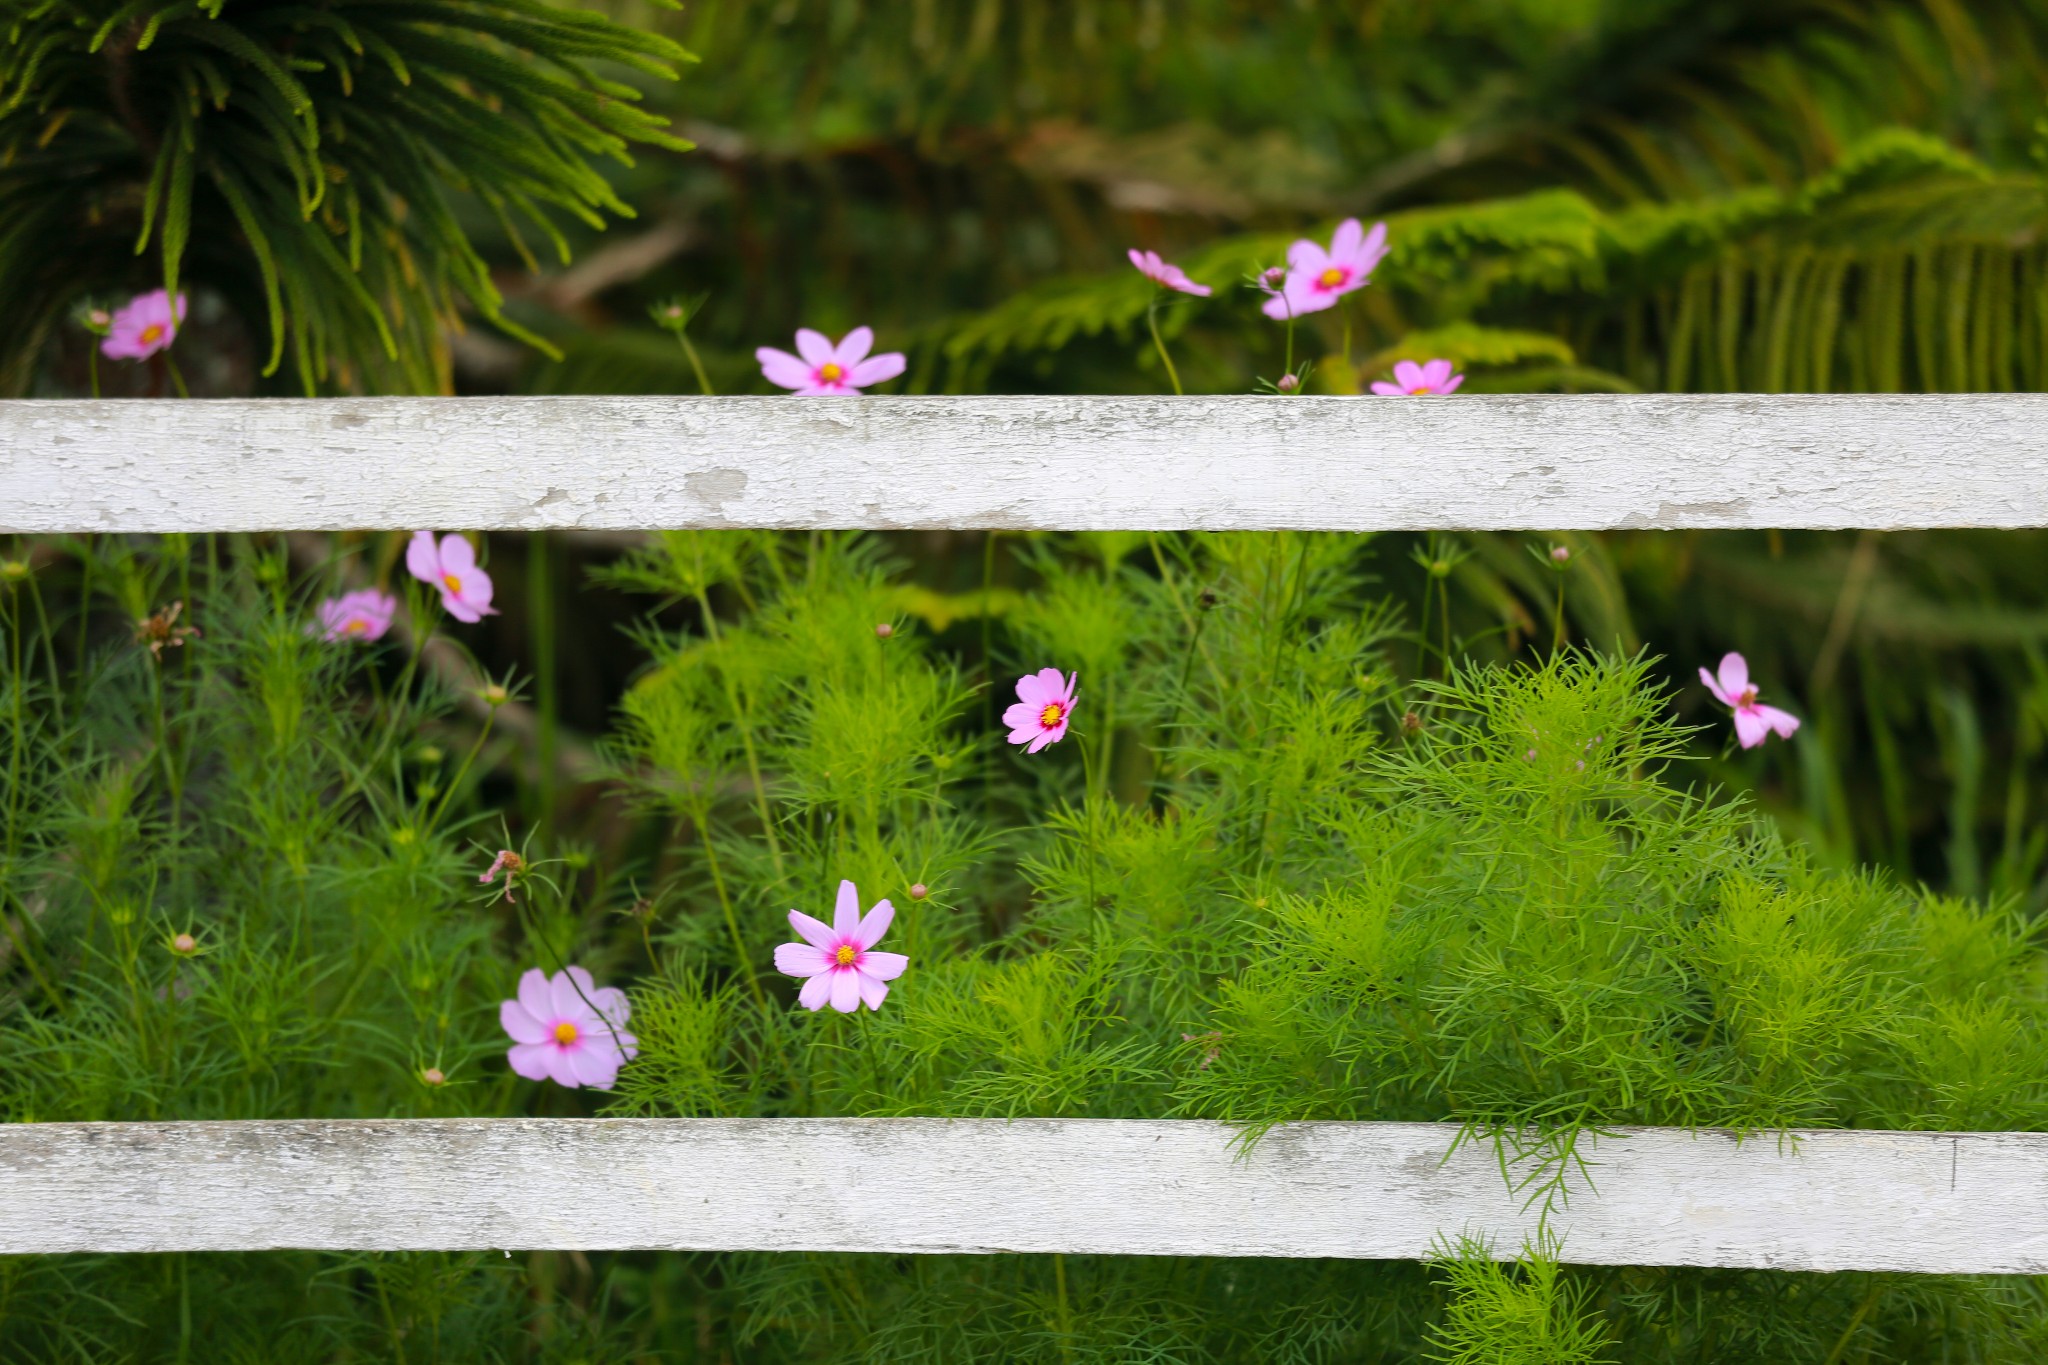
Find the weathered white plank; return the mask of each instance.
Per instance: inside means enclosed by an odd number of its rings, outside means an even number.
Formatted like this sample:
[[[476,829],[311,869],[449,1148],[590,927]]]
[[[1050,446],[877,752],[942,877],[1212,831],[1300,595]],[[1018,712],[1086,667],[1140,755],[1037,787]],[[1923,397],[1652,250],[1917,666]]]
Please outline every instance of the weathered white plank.
[[[29,532],[416,528],[924,527],[1198,529],[2048,526],[2048,395],[1865,396],[1593,396],[1390,400],[1309,398],[548,398],[202,401],[0,402],[0,530]]]
[[[1506,1187],[1489,1145],[1467,1145],[1446,1160],[1456,1129],[1442,1125],[1311,1123],[1279,1128],[1242,1157],[1224,1125],[1193,1121],[699,1120],[489,1120],[0,1126],[0,1252],[531,1247],[1157,1254],[1416,1259],[1462,1231],[1512,1255],[1535,1230],[1535,1215]],[[1552,1217],[1566,1259],[1589,1264],[2048,1273],[2048,1135],[1824,1132],[1736,1140],[1726,1133],[1633,1128],[1597,1142],[1593,1189],[1576,1180],[1568,1208]]]

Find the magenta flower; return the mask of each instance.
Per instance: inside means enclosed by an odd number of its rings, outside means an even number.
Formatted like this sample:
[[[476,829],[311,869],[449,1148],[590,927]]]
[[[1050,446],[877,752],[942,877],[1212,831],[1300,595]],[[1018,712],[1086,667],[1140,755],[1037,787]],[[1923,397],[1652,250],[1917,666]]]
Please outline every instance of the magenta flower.
[[[369,642],[377,640],[388,630],[397,606],[394,596],[372,589],[363,589],[325,600],[316,608],[321,638],[328,642],[355,640]]]
[[[1288,249],[1289,266],[1279,293],[1261,306],[1268,317],[1283,320],[1330,308],[1344,295],[1363,287],[1387,252],[1385,223],[1376,224],[1367,234],[1357,219],[1347,219],[1338,226],[1328,251],[1312,240],[1298,239]]]
[[[1384,396],[1421,395],[1445,395],[1455,392],[1462,384],[1464,376],[1454,372],[1453,361],[1439,358],[1420,365],[1408,360],[1398,361],[1394,368],[1394,382],[1374,381],[1371,386],[1373,393]]]
[[[862,325],[850,332],[835,345],[820,332],[801,328],[795,335],[800,357],[768,346],[755,351],[764,376],[772,383],[794,391],[797,396],[849,395],[860,389],[896,377],[907,367],[902,353],[868,356],[874,340],[872,329]]]
[[[501,1002],[501,1025],[515,1044],[508,1051],[509,1064],[518,1075],[535,1081],[549,1079],[566,1087],[611,1088],[621,1065],[637,1055],[637,1038],[624,1029],[631,1013],[627,996],[617,988],[598,989],[587,969],[572,965],[550,978],[537,967],[522,974],[516,999]]]
[[[407,567],[414,577],[439,589],[444,607],[455,619],[474,624],[485,615],[498,614],[492,606],[493,584],[487,573],[476,565],[474,549],[465,537],[452,533],[443,537],[437,546],[431,532],[418,531],[407,550]]]
[[[1002,721],[1012,728],[1007,742],[1028,745],[1027,753],[1036,753],[1043,748],[1064,738],[1074,708],[1077,674],[1063,677],[1057,669],[1048,668],[1020,679],[1016,686],[1018,701],[1004,711]]]
[[[180,292],[174,308],[165,290],[158,289],[138,296],[112,314],[107,335],[101,344],[102,353],[109,358],[143,360],[169,347],[187,310],[187,297]]]
[[[1740,653],[1730,652],[1720,662],[1718,680],[1703,667],[1699,670],[1702,681],[1718,701],[1732,708],[1736,733],[1742,748],[1749,749],[1762,743],[1773,730],[1782,738],[1789,739],[1801,725],[1801,721],[1783,710],[1757,703],[1758,689],[1750,682],[1747,662]]]
[[[1165,261],[1155,252],[1130,249],[1127,254],[1132,265],[1148,278],[1163,287],[1200,297],[1210,296],[1212,292],[1210,287],[1193,282],[1177,265]]]
[[[900,976],[908,966],[906,955],[872,951],[893,921],[894,909],[889,899],[880,900],[863,918],[855,883],[843,879],[838,890],[832,927],[793,909],[788,913],[789,923],[805,942],[781,944],[775,951],[776,970],[807,979],[799,994],[799,1004],[815,1012],[829,1002],[837,1012],[852,1013],[864,1002],[871,1011],[878,1010],[888,994],[887,982]]]

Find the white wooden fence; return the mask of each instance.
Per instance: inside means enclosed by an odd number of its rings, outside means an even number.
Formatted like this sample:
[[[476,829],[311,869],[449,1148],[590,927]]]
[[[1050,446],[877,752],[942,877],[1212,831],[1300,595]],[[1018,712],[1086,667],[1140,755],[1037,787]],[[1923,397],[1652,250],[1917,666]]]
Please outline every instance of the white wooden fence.
[[[1460,397],[1450,400],[1036,398],[548,399],[0,403],[0,532],[476,528],[816,527],[1481,529],[2048,526],[2048,395],[1931,397]],[[1452,1126],[1315,1123],[1281,1127],[1244,1152],[1224,1126],[1193,1121],[485,1120],[0,1126],[0,1253],[263,1248],[639,1248],[1417,1257],[1464,1233],[1513,1256],[1538,1219],[1485,1143],[1456,1146]],[[2048,1135],[1821,1132],[1751,1136],[1630,1128],[1600,1138],[1548,1223],[1567,1260],[1602,1264],[2048,1273]]]

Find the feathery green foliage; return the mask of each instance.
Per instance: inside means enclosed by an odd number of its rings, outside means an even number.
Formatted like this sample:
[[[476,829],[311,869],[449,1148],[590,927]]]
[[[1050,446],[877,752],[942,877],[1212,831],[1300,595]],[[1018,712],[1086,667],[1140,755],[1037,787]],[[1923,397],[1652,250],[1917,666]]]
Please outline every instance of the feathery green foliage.
[[[513,1113],[1222,1116],[1253,1141],[1293,1118],[1454,1120],[1494,1144],[1524,1198],[1569,1200],[1614,1123],[2035,1128],[2048,1124],[2048,993],[2031,920],[1816,865],[1747,810],[1685,775],[1689,738],[1644,660],[1562,650],[1535,665],[1453,667],[1438,683],[1404,682],[1396,665],[1413,634],[1374,582],[1395,542],[1305,534],[1031,536],[1004,612],[930,631],[901,607],[935,597],[870,536],[666,532],[603,576],[656,602],[634,637],[647,655],[603,758],[627,803],[604,850],[534,836],[501,803],[525,760],[519,706],[450,693],[424,594],[382,646],[329,645],[305,632],[308,599],[338,571],[301,547],[296,567],[247,541],[74,544],[0,588],[0,705],[7,783],[2,1112],[14,1119]],[[606,1359],[664,1350],[762,1360],[1778,1360],[1825,1352],[1836,1339],[1911,1359],[1938,1335],[1976,1360],[2023,1360],[2048,1323],[2021,1287],[1993,1282],[1565,1268],[1540,1244],[1507,1268],[1450,1244],[1439,1266],[1092,1258],[660,1257],[291,1256],[19,1259],[1,1267],[0,1338],[9,1359],[172,1358],[202,1342],[265,1342],[271,1359]],[[631,989],[640,1048],[609,1100],[511,1077],[494,1013],[522,967],[575,961]],[[899,908],[886,943],[911,959],[880,1013],[803,1012],[771,961],[790,907],[822,913],[842,877]],[[1079,711],[1067,740],[1028,758],[993,723],[1016,674],[1052,662],[1081,673]],[[527,855],[511,886],[476,887],[476,871],[509,842]],[[391,566],[398,541],[384,537],[340,572]]]
[[[288,363],[303,390],[443,392],[451,385],[442,328],[460,325],[464,307],[516,335],[469,220],[486,211],[529,261],[522,230],[566,262],[563,220],[594,227],[632,213],[593,163],[626,162],[633,144],[686,148],[608,66],[668,79],[690,56],[673,42],[536,0],[425,0],[405,4],[153,3],[149,0],[12,0],[0,59],[0,313],[11,321],[0,355],[0,388],[26,389],[52,330],[90,297],[106,306],[122,288],[216,289],[251,330],[265,377]]]

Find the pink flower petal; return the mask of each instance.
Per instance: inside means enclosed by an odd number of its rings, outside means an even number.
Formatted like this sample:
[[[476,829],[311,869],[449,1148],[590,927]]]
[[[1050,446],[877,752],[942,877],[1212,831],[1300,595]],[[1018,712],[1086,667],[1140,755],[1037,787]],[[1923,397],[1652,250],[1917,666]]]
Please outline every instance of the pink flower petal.
[[[859,973],[851,968],[834,971],[824,978],[830,982],[830,1004],[835,1011],[842,1013],[853,1013],[860,1004]]]
[[[1760,719],[1781,738],[1789,739],[1799,728],[1801,724],[1800,719],[1780,709],[1764,705],[1758,705],[1752,708]]]
[[[522,974],[517,991],[518,1002],[531,1016],[545,1024],[554,1017],[553,1004],[547,975],[540,968],[533,968]]]
[[[1069,697],[1071,685],[1066,678],[1058,669],[1049,667],[1039,671],[1036,676],[1043,699],[1048,702],[1057,700],[1064,702]]]
[[[1364,242],[1364,229],[1357,218],[1347,218],[1340,223],[1334,232],[1329,254],[1333,261],[1351,265],[1361,256]]]
[[[475,624],[481,620],[483,613],[454,594],[447,592],[444,587],[442,595],[443,606],[450,616],[459,621],[470,624]]]
[[[1398,384],[1381,381],[1373,381],[1370,388],[1374,394],[1384,396],[1405,396],[1405,391]]]
[[[760,346],[755,353],[765,379],[783,388],[800,389],[810,384],[813,370],[796,356],[774,348]]]
[[[1735,651],[1725,655],[1719,666],[1718,675],[1721,686],[1730,704],[1735,704],[1749,685],[1751,679],[1745,657]]]
[[[814,918],[793,909],[787,915],[793,929],[812,946],[828,952],[838,944],[839,936],[828,926]]]
[[[408,571],[415,578],[439,587],[441,583],[441,571],[438,551],[431,531],[417,531],[408,546],[406,560]]]
[[[849,939],[856,931],[861,918],[858,892],[854,883],[843,879],[839,886],[836,899],[833,929],[836,939]]]
[[[863,360],[851,368],[847,381],[851,387],[863,387],[884,382],[902,374],[907,367],[907,361],[903,353],[886,353]]]
[[[1006,708],[1002,715],[1002,723],[1016,730],[1036,730],[1038,717],[1043,711],[1042,703],[1019,701]]]
[[[1410,393],[1426,384],[1425,372],[1422,367],[1409,360],[1400,360],[1394,367],[1395,382],[1400,385],[1403,392]]]
[[[630,999],[623,990],[613,987],[605,987],[594,991],[591,998],[599,1017],[615,1032],[624,1028],[631,1015]]]
[[[834,360],[834,347],[830,340],[822,334],[812,329],[798,329],[794,340],[799,354],[810,369],[815,371]]]
[[[569,1052],[570,1069],[582,1085],[600,1089],[611,1089],[624,1059],[620,1052],[608,1043],[601,1045],[595,1044]]]
[[[859,970],[881,981],[889,981],[901,976],[907,968],[908,960],[906,955],[891,952],[870,951],[863,953]]]
[[[1297,274],[1311,278],[1329,267],[1331,263],[1329,255],[1321,245],[1305,237],[1290,244],[1287,254],[1290,278]]]
[[[565,1088],[580,1088],[581,1082],[576,1073],[572,1050],[556,1046],[543,1048],[548,1077]]]
[[[1286,321],[1291,317],[1299,315],[1300,310],[1294,307],[1283,289],[1283,292],[1268,299],[1261,305],[1261,311],[1267,316],[1279,321]]]
[[[1457,391],[1464,381],[1465,377],[1463,374],[1454,374],[1439,388],[1438,392],[1443,395],[1448,395]]]
[[[1734,713],[1734,727],[1742,749],[1752,748],[1763,742],[1769,731],[1769,725],[1754,707],[1737,707]]]
[[[805,1008],[814,1011],[820,1010],[827,1002],[830,996],[834,974],[827,972],[809,978],[804,984],[799,993],[799,1004]]]
[[[550,1036],[549,1027],[541,1020],[536,1018],[516,1000],[501,1001],[501,1027],[514,1042],[527,1045],[537,1045],[546,1042]]]
[[[439,546],[438,557],[441,573],[444,577],[450,575],[466,579],[476,568],[475,548],[466,537],[451,532],[442,538]]]
[[[1044,732],[1035,719],[1028,724],[1019,726],[1011,730],[1006,739],[1009,744],[1025,744],[1040,739]]]
[[[509,1064],[516,1074],[528,1080],[539,1081],[549,1079],[549,1056],[557,1051],[549,1045],[521,1043],[511,1047],[507,1053]]]
[[[1020,678],[1017,683],[1015,689],[1020,705],[1029,707],[1034,715],[1041,709],[1045,703],[1053,698],[1058,693],[1048,695],[1045,691],[1038,674],[1031,674]]]
[[[1703,683],[1714,697],[1723,704],[1732,707],[1737,704],[1736,699],[1723,691],[1718,681],[1704,666],[1698,670]]]
[[[799,977],[811,977],[831,969],[831,960],[826,951],[808,943],[786,943],[776,947],[774,959],[776,969],[784,974]]]
[[[856,946],[864,951],[870,948],[885,935],[893,920],[895,912],[893,905],[887,898],[877,903],[859,922],[851,937]]]
[[[864,972],[857,970],[849,974],[855,978],[860,999],[871,1011],[879,1010],[889,991],[889,987],[880,980]]]
[[[868,356],[872,348],[874,335],[870,327],[864,325],[855,328],[844,336],[834,349],[833,360],[845,371],[851,372]]]
[[[597,989],[594,980],[586,968],[573,965],[558,973],[550,981],[550,996],[556,1016],[578,1022],[580,1030],[593,1018],[594,1011],[587,1002]]]
[[[1433,390],[1441,391],[1443,385],[1449,380],[1454,368],[1449,359],[1431,359],[1422,368],[1423,382]]]

